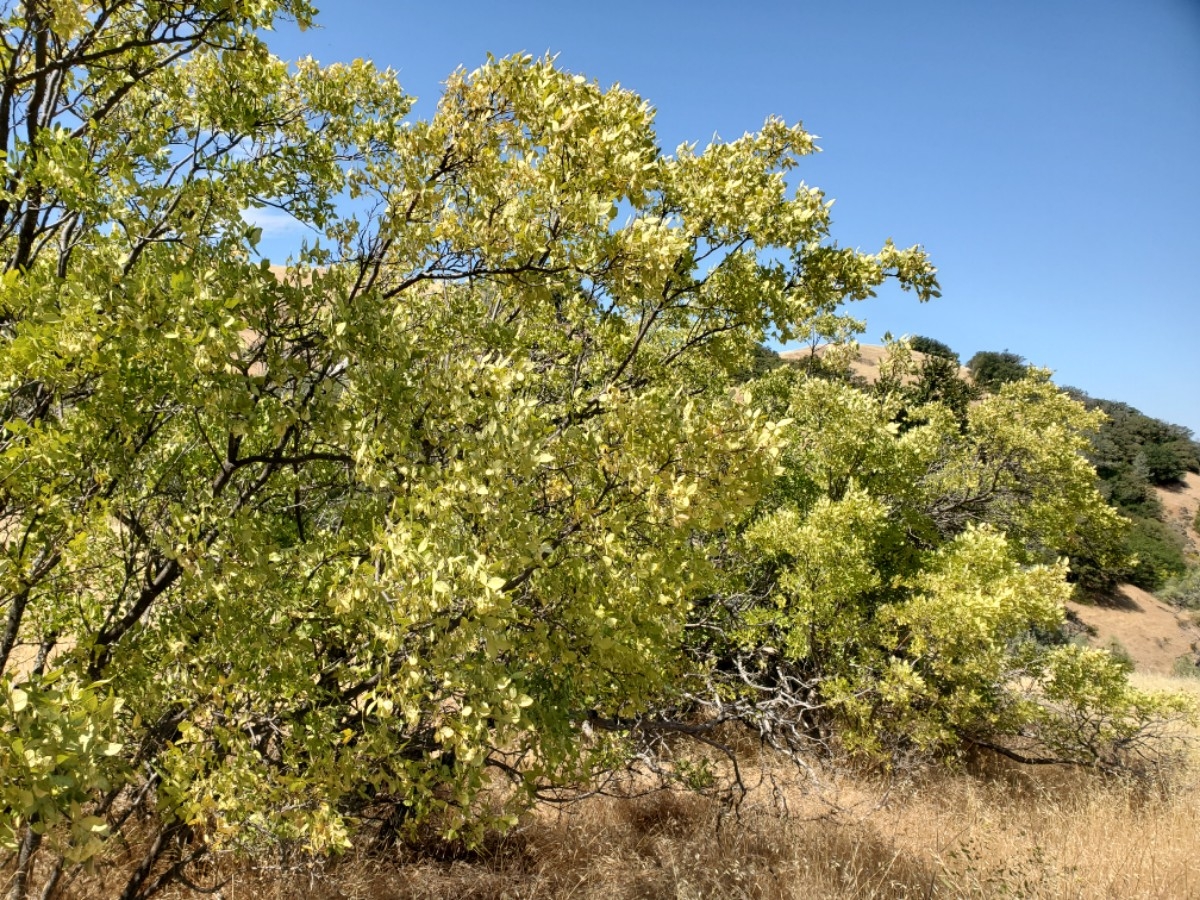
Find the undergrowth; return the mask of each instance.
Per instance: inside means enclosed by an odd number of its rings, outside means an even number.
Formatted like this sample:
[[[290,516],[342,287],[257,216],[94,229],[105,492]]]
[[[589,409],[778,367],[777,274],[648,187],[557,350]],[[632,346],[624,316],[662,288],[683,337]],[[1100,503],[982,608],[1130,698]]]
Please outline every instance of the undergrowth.
[[[713,800],[666,790],[634,799],[595,797],[560,808],[537,808],[506,835],[493,834],[478,847],[421,845],[347,854],[330,862],[215,859],[190,872],[195,887],[217,887],[223,900],[420,900],[534,898],[802,898],[1074,897],[1175,898],[1200,895],[1199,764],[1191,757],[1172,773],[1138,781],[1105,778],[1084,770],[1052,766],[1024,767],[992,757],[964,758],[956,770],[927,770],[902,780],[893,773],[821,770],[819,794],[794,766],[772,759],[746,759],[761,775],[735,815]],[[110,897],[111,884],[81,875],[65,895],[76,900]],[[1200,692],[1200,682],[1161,677],[1144,687]],[[166,900],[198,895],[176,884],[160,895]]]

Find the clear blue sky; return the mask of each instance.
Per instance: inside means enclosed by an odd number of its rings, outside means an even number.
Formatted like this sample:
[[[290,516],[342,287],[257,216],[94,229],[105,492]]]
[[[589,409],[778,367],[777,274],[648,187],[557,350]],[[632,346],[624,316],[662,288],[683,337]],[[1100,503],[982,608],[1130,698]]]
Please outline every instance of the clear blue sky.
[[[656,108],[661,145],[739,136],[775,113],[818,134],[823,153],[806,161],[798,175],[835,199],[834,232],[841,243],[874,251],[889,235],[900,245],[923,243],[939,268],[944,297],[925,306],[896,291],[855,308],[869,321],[868,342],[888,331],[937,337],[967,358],[978,349],[1010,350],[1055,370],[1058,381],[1200,431],[1200,0],[1042,0],[911,2],[626,2],[397,3],[380,0],[325,0],[317,30],[282,29],[267,40],[285,59],[310,54],[324,63],[366,57],[397,70],[403,86],[420,99],[414,115],[430,114],[445,76],[460,64],[474,69],[488,54],[557,52],[561,67],[641,92]]]

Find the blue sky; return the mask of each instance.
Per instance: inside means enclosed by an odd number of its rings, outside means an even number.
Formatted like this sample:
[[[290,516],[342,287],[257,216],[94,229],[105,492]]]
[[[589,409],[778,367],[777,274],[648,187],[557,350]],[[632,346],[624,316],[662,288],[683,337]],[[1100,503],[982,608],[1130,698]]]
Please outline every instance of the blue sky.
[[[1200,3],[1195,0],[1036,0],[929,2],[625,2],[396,3],[379,0],[325,0],[316,30],[281,29],[267,40],[284,59],[310,54],[324,63],[366,57],[397,70],[404,88],[419,98],[415,116],[432,112],[444,77],[459,65],[474,69],[488,54],[556,52],[562,67],[636,90],[657,107],[657,131],[664,148],[752,131],[771,113],[806,124],[825,152],[806,160],[797,175],[834,198],[834,232],[840,243],[874,251],[886,238],[924,245],[939,268],[944,297],[925,306],[896,290],[855,308],[869,323],[867,342],[889,331],[938,337],[967,358],[978,349],[1010,350],[1055,370],[1058,381],[1200,431]]]

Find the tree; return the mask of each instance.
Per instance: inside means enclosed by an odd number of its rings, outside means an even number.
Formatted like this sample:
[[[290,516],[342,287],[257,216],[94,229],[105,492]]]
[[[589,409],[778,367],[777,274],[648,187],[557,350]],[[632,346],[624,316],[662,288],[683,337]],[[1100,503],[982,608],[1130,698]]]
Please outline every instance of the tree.
[[[28,1],[6,12],[1,120],[7,183],[0,202],[0,410],[0,562],[3,842],[18,852],[13,896],[23,895],[36,855],[47,855],[48,894],[69,866],[97,855],[145,807],[157,825],[121,896],[149,897],[211,850],[282,844],[319,852],[345,846],[363,821],[459,834],[504,821],[538,794],[587,784],[626,752],[620,731],[584,745],[582,725],[634,716],[672,688],[688,659],[678,652],[689,607],[715,577],[700,535],[731,527],[758,499],[776,464],[780,431],[732,386],[770,330],[785,340],[892,277],[924,298],[937,294],[934,271],[918,247],[869,255],[835,246],[822,193],[784,178],[813,145],[809,134],[774,119],[737,141],[662,153],[644,100],[521,56],[454,73],[431,120],[407,121],[411,102],[388,71],[275,60],[258,37],[280,15],[308,24],[313,10],[300,0],[144,4],[107,0],[82,5]],[[282,277],[255,255],[261,232],[244,218],[256,206],[286,211],[312,234]],[[513,786],[493,803],[487,771],[510,774]]]
[[[1190,429],[1149,417],[1125,403],[1093,398],[1076,389],[1075,394],[1087,407],[1099,409],[1106,414],[1106,419],[1093,438],[1092,458],[1103,478],[1108,479],[1131,472],[1144,481],[1157,484],[1168,484],[1179,480],[1188,469],[1195,470],[1200,464],[1200,446],[1193,439]]]
[[[961,376],[957,361],[941,355],[930,355],[922,360],[911,384],[904,386],[902,393],[907,403],[914,407],[936,402],[951,410],[959,421],[965,425],[971,403],[979,399],[981,391]]]
[[[1179,482],[1187,471],[1188,459],[1188,448],[1180,442],[1173,442],[1169,444],[1156,444],[1145,447],[1144,455],[1149,482],[1156,484],[1168,484]]]
[[[929,337],[918,335],[909,339],[909,344],[913,350],[929,356],[934,356],[952,360],[956,368],[959,363],[959,355],[945,343]]]
[[[1092,435],[1089,456],[1101,478],[1101,492],[1110,503],[1134,522],[1127,535],[1127,550],[1138,558],[1134,566],[1111,570],[1089,565],[1087,569],[1098,577],[1090,579],[1092,587],[1102,590],[1110,588],[1120,580],[1127,580],[1151,590],[1157,589],[1168,578],[1181,571],[1184,564],[1180,537],[1162,522],[1163,508],[1152,486],[1177,482],[1188,469],[1196,466],[1198,447],[1189,429],[1149,417],[1125,403],[1092,398],[1078,389],[1070,389],[1073,395],[1088,408],[1104,412],[1104,420]]]
[[[1135,690],[1105,651],[1076,647],[1057,637],[1071,590],[1066,557],[1086,551],[1110,567],[1121,561],[1124,523],[1100,496],[1083,451],[1100,418],[1054,388],[1044,370],[1004,387],[970,408],[965,429],[941,403],[926,407],[923,420],[904,431],[895,426],[903,396],[869,392],[788,369],[772,373],[752,388],[768,413],[789,420],[779,479],[742,526],[719,542],[725,582],[694,610],[692,651],[699,664],[689,680],[691,701],[714,722],[742,721],[781,750],[800,755],[840,746],[895,761],[917,754],[940,755],[979,745],[1021,760],[1053,760],[1114,768],[1141,765],[1145,737],[1161,719],[1184,712],[1184,702]]]
[[[1019,380],[1026,375],[1026,367],[1024,358],[1007,350],[1002,352],[986,351],[979,351],[968,361],[967,366],[977,386],[994,392],[1003,384]]]
[[[1183,575],[1186,569],[1184,550],[1187,540],[1178,531],[1158,519],[1138,517],[1133,520],[1128,539],[1128,547],[1137,560],[1127,573],[1128,580],[1135,585],[1151,591],[1158,590],[1171,579]]]

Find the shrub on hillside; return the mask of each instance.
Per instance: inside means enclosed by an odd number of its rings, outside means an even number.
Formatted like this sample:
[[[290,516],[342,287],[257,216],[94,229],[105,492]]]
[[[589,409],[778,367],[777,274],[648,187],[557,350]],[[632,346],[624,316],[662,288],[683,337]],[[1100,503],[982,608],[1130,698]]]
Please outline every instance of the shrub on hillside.
[[[1188,468],[1189,459],[1186,446],[1182,442],[1175,441],[1165,444],[1151,444],[1142,451],[1147,479],[1154,484],[1167,484],[1177,482],[1182,479]]]
[[[984,351],[978,352],[966,363],[976,384],[985,389],[995,392],[1002,384],[1018,381],[1026,376],[1028,367],[1023,357],[1007,351],[1002,352]]]
[[[1135,660],[1124,645],[1117,637],[1113,636],[1105,643],[1104,648],[1121,669],[1127,673],[1132,673],[1136,666]]]
[[[1093,437],[1092,461],[1102,478],[1110,478],[1122,472],[1132,470],[1140,477],[1153,483],[1164,484],[1176,481],[1187,471],[1200,471],[1200,445],[1193,438],[1191,429],[1147,416],[1129,404],[1090,397],[1081,391],[1074,391],[1075,395],[1090,409],[1099,409],[1106,414],[1107,420]]]
[[[1183,574],[1169,580],[1159,592],[1158,596],[1162,599],[1177,606],[1190,609],[1200,609],[1200,567],[1193,567]]]
[[[1162,505],[1157,496],[1145,479],[1140,477],[1130,469],[1101,480],[1100,487],[1101,493],[1109,503],[1126,515],[1137,517],[1156,518],[1162,514]]]
[[[959,355],[946,344],[930,337],[918,335],[910,338],[909,343],[912,350],[931,356],[942,357],[953,360],[956,366],[959,362]]]
[[[1163,587],[1170,579],[1183,575],[1186,570],[1186,564],[1183,556],[1184,544],[1183,538],[1174,530],[1157,519],[1135,518],[1127,539],[1128,549],[1138,557],[1129,575],[1129,582],[1146,590],[1155,591]]]
[[[1131,524],[1126,518],[1124,529],[1102,537],[1092,536],[1081,540],[1067,552],[1069,567],[1069,579],[1083,595],[1099,596],[1111,593],[1121,583],[1127,580],[1134,559],[1128,548],[1128,534]]]

